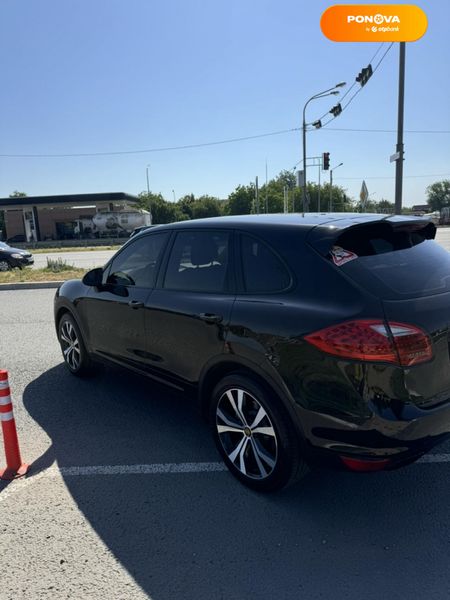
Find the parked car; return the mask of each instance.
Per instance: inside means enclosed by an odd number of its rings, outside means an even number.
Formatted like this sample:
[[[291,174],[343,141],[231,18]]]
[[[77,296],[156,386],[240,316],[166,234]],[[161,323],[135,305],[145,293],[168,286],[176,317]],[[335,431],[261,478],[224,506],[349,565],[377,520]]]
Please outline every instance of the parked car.
[[[67,368],[78,377],[92,372],[98,360],[114,362],[181,390],[195,390],[201,410],[209,420],[217,446],[230,471],[245,484],[259,491],[275,490],[297,480],[317,463],[358,471],[392,469],[414,461],[450,434],[450,254],[434,242],[435,226],[426,219],[404,216],[345,214],[334,215],[292,214],[212,218],[166,225],[140,233],[129,240],[103,268],[93,269],[80,280],[66,281],[56,293],[54,311],[57,334]]]
[[[8,244],[15,243],[19,243],[26,242],[26,238],[25,235],[21,234],[19,234],[7,239],[7,241]]]
[[[0,271],[6,271],[15,268],[21,268],[32,265],[34,261],[32,254],[25,250],[10,247],[9,245],[3,242],[0,242]]]

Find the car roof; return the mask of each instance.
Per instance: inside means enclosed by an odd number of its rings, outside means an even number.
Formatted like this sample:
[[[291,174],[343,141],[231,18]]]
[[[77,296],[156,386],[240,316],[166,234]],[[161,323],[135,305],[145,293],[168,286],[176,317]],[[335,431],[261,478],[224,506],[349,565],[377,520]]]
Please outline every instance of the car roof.
[[[252,229],[256,228],[291,227],[301,228],[305,231],[322,226],[344,229],[359,224],[381,221],[387,221],[393,224],[415,221],[430,221],[421,217],[412,217],[408,215],[392,215],[369,213],[278,213],[270,214],[225,216],[182,221],[157,226],[157,229],[190,228],[247,228]],[[137,235],[141,235],[149,231],[144,230]]]

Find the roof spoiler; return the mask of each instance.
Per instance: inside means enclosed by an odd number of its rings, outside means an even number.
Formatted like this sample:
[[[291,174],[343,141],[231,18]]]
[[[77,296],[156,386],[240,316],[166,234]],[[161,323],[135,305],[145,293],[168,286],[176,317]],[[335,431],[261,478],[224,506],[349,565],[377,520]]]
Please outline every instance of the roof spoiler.
[[[359,230],[358,234],[365,229],[372,234],[375,228],[380,228],[380,234],[382,229],[388,228],[392,231],[419,232],[427,239],[434,239],[436,234],[436,227],[429,218],[398,215],[392,215],[386,216],[374,215],[370,217],[361,215],[360,217],[339,220],[314,227],[308,234],[306,238],[309,244],[315,248],[318,252],[324,256],[328,254],[332,247],[341,235],[348,232],[352,229]]]

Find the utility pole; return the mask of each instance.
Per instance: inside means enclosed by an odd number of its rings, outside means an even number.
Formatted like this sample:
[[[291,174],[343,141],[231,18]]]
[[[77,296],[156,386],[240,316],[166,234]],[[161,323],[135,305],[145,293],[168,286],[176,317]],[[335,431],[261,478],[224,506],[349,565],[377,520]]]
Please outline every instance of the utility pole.
[[[406,46],[405,42],[400,42],[399,57],[399,81],[398,104],[398,124],[397,133],[396,158],[395,200],[395,214],[401,214],[402,208],[402,193],[404,149],[403,137],[404,121],[404,101],[405,79],[405,54]]]
[[[255,181],[255,202],[256,214],[260,215],[259,214],[260,210],[259,203],[259,195],[258,180],[258,176],[256,176]]]
[[[317,212],[320,213],[320,204],[321,184],[321,170],[322,166],[319,158],[318,175],[318,205]]]
[[[334,170],[343,165],[343,162],[342,162],[335,167],[331,169],[330,170],[330,187],[329,200],[329,204],[328,211],[331,212],[332,212],[333,206],[332,195],[333,175],[333,170]]]
[[[307,169],[306,146],[306,131],[307,127],[306,120],[306,108],[311,101],[331,95],[338,95],[340,92],[336,89],[345,86],[346,82],[341,82],[330,88],[314,95],[308,99],[303,108],[302,133],[303,159],[303,170],[304,176],[302,189],[303,187],[303,213],[305,213],[309,203],[307,195]],[[318,126],[321,127],[320,121],[317,121]]]
[[[267,160],[266,158],[266,163],[265,168],[266,166],[266,173],[265,171],[266,176],[265,193],[265,211],[266,215],[269,211],[268,210],[268,173],[267,164]]]
[[[152,217],[151,202],[150,197],[149,178],[149,169],[150,165],[149,163],[146,167],[146,178],[147,186],[148,200],[149,206],[150,220],[151,225],[152,223]]]

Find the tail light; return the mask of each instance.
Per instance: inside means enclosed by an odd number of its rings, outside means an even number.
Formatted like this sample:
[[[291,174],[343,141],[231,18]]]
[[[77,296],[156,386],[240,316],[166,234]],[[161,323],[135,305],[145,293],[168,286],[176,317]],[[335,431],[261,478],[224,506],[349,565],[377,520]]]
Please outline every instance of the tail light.
[[[411,366],[430,360],[433,356],[430,338],[424,331],[415,326],[407,324],[394,322],[386,322],[379,320],[356,320],[329,327],[305,336],[305,340],[325,352],[340,357],[364,361],[393,363],[402,366]]]
[[[341,456],[341,460],[347,468],[353,471],[362,472],[370,472],[382,470],[388,465],[390,461],[389,459],[367,460]]]

